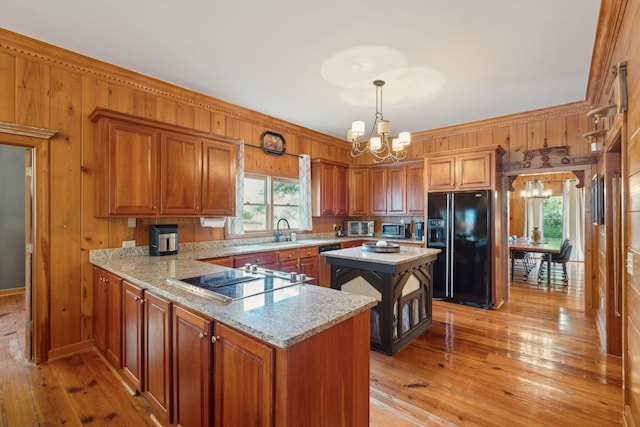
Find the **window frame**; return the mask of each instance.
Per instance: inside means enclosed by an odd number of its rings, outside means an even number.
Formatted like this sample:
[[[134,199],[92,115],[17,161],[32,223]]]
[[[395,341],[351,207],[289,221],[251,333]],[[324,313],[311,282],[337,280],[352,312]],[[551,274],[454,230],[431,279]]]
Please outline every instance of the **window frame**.
[[[299,186],[301,181],[297,178],[290,178],[264,174],[254,173],[245,173],[244,180],[251,179],[264,180],[265,184],[265,199],[266,220],[267,230],[244,230],[244,236],[251,237],[269,236],[276,232],[276,223],[277,219],[274,218],[275,206],[281,207],[294,206],[299,207],[299,202],[295,205],[279,205],[274,204],[274,182],[280,182],[293,183]],[[262,206],[261,204],[247,203],[245,199],[242,206]],[[291,231],[298,231],[297,227],[291,227]]]

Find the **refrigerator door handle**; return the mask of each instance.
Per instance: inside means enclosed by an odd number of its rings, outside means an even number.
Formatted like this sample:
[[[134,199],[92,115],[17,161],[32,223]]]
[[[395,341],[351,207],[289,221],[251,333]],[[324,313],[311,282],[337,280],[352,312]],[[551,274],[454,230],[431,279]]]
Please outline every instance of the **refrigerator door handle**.
[[[446,230],[446,251],[447,255],[446,264],[447,277],[446,296],[453,299],[454,293],[454,265],[453,261],[454,257],[454,203],[454,197],[452,193],[448,193],[447,196]]]

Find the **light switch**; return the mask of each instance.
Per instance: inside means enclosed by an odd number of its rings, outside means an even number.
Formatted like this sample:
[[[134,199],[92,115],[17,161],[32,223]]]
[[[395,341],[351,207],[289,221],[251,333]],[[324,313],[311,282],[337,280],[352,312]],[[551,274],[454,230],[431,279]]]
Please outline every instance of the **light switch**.
[[[627,253],[626,266],[627,272],[629,275],[633,275],[633,253],[629,251]]]

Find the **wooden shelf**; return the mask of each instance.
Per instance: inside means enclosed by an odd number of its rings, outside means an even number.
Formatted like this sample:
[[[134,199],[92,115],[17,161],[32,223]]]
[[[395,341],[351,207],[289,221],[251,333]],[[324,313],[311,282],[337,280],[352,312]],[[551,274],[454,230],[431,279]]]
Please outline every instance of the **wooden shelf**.
[[[596,138],[607,135],[608,130],[606,129],[598,129],[600,130],[596,130],[583,134],[584,139],[585,138]]]
[[[612,104],[597,108],[588,112],[587,115],[588,118],[607,117],[614,116],[617,111],[617,105],[615,104]]]

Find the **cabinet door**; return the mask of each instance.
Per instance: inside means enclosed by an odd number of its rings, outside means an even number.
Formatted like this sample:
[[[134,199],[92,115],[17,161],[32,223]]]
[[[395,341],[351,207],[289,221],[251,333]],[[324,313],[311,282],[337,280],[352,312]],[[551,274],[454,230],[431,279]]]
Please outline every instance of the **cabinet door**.
[[[172,346],[173,354],[173,373],[174,385],[173,390],[174,402],[174,422],[181,426],[206,426],[211,425],[211,389],[212,385],[211,346],[211,338],[212,322],[199,315],[186,310],[178,306],[174,306],[172,328],[173,342]],[[229,379],[233,382],[233,376]]]
[[[387,213],[390,215],[401,215],[406,214],[406,169],[403,165],[396,167],[389,167],[387,171],[387,200],[388,198]]]
[[[427,176],[427,191],[450,191],[455,189],[456,182],[455,177],[455,157],[448,157],[450,158],[427,159],[425,160]]]
[[[478,189],[485,188],[489,189],[492,187],[491,160],[492,153],[478,153],[471,155],[460,155],[457,157],[458,167],[457,175],[458,183],[458,189]]]
[[[128,383],[137,390],[142,392],[143,378],[142,356],[143,354],[143,333],[144,329],[143,320],[143,305],[144,301],[142,288],[123,279],[122,286],[122,317],[123,329],[122,352],[123,356],[122,360],[123,376]]]
[[[274,426],[274,349],[266,344],[217,322],[215,328],[216,341],[215,346],[215,385],[214,404],[216,421],[215,425],[262,426]]]
[[[350,168],[348,177],[349,177],[348,193],[349,197],[349,210],[348,214],[352,216],[363,216],[369,214],[369,173],[368,168]]]
[[[202,205],[201,212],[203,216],[235,216],[236,192],[236,146],[230,143],[211,140],[204,140],[202,144],[203,150],[202,187]]]
[[[336,166],[334,169],[334,181],[335,187],[334,198],[334,215],[339,216],[347,216],[347,203],[348,199],[347,194],[347,174],[348,170],[346,167]]]
[[[149,127],[112,121],[109,128],[109,213],[115,215],[142,216],[155,216],[158,211],[159,194],[158,185],[159,176],[158,153],[158,132]]]
[[[107,275],[105,271],[100,268],[93,266],[93,287],[94,291],[93,298],[94,306],[93,317],[93,327],[95,344],[98,349],[104,353],[106,348],[107,332]]]
[[[387,215],[387,173],[386,168],[380,167],[370,169],[369,173],[370,177],[370,195],[371,205],[370,214],[375,215]]]
[[[334,215],[334,210],[335,208],[334,203],[337,189],[335,180],[334,169],[334,165],[319,164],[319,167],[321,179],[320,196],[320,216],[325,215]]]
[[[152,409],[152,413],[160,420],[162,425],[169,425],[171,421],[171,389],[172,381],[171,350],[171,302],[165,298],[145,292],[144,317],[144,344],[143,351],[144,361],[143,365],[144,369],[144,383],[145,397]]]
[[[168,132],[162,134],[160,150],[161,203],[160,213],[164,215],[185,216],[196,216],[200,215],[201,193],[201,143],[199,138]]]
[[[425,215],[424,202],[425,193],[423,177],[424,163],[422,162],[415,164],[407,165],[407,211],[408,215],[421,216]]]
[[[111,362],[113,366],[119,369],[123,366],[121,365],[122,355],[122,279],[114,274],[107,272],[106,278],[107,288],[107,337],[105,353],[107,359]]]
[[[299,262],[300,268],[300,272],[314,279],[314,284],[319,285],[319,277],[318,273],[319,269],[319,261],[317,256],[313,257],[301,258]]]

